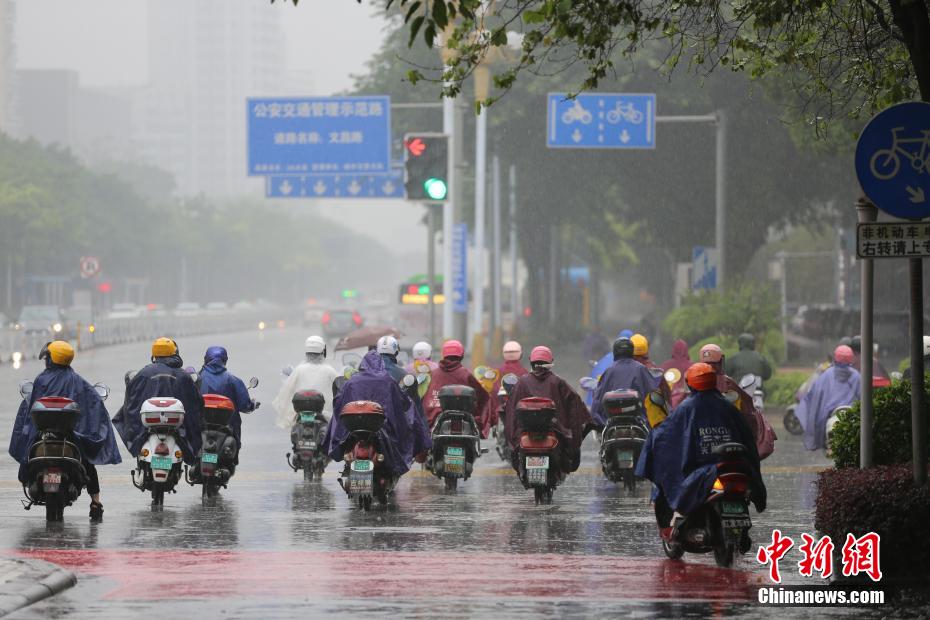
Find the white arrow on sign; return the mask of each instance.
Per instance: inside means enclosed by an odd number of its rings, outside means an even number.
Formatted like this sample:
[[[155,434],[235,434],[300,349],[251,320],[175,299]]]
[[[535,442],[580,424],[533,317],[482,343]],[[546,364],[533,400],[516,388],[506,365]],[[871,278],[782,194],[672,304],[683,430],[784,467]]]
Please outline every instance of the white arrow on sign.
[[[627,144],[630,140],[631,138],[629,133],[625,128],[620,135],[620,139],[622,143]]]
[[[910,196],[910,202],[917,204],[924,203],[925,201],[925,195],[924,191],[922,187],[917,188],[916,190],[910,186],[907,186],[906,189]]]
[[[577,143],[581,141],[583,136],[582,135],[580,131],[576,128],[572,134],[571,135],[572,139]]]
[[[327,188],[325,183],[319,179],[313,187],[314,192],[318,195],[324,194]]]
[[[293,192],[293,186],[288,180],[284,180],[279,186],[279,190],[282,194],[286,196]]]
[[[354,178],[347,188],[348,192],[352,195],[357,195],[361,191],[362,187]]]

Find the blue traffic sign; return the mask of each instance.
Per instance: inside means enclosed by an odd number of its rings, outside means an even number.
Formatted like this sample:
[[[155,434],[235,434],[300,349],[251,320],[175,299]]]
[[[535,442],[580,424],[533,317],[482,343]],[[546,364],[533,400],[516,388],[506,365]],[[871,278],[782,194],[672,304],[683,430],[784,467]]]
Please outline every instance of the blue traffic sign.
[[[339,174],[388,174],[390,170],[390,98],[386,96],[363,97],[275,98],[253,98],[247,100],[248,138],[248,175],[263,176],[278,174],[330,175]]]
[[[718,253],[715,247],[694,246],[692,256],[692,290],[709,290],[717,288]]]
[[[570,100],[565,93],[550,93],[548,97],[547,146],[551,148],[599,148],[622,149],[655,149],[656,94],[584,93]]]
[[[460,313],[467,312],[468,299],[467,276],[467,245],[468,227],[466,222],[453,225],[452,250],[452,297],[453,311]]]
[[[266,183],[266,198],[315,198],[338,199],[401,199],[405,198],[403,170],[393,169],[389,175],[353,175],[317,176],[272,175],[268,177]]]
[[[864,129],[857,143],[855,165],[860,185],[868,198],[880,209],[893,216],[904,219],[919,219],[930,217],[930,103],[920,102],[909,102],[892,106],[875,115]]]

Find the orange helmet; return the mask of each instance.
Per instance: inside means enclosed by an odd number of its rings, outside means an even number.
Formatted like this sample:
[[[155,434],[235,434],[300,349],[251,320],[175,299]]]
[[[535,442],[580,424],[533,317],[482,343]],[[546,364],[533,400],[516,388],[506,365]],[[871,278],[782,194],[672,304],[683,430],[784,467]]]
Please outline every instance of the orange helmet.
[[[717,384],[717,377],[712,367],[708,363],[699,362],[692,365],[686,372],[686,380],[689,387],[696,391],[705,391],[716,388]]]

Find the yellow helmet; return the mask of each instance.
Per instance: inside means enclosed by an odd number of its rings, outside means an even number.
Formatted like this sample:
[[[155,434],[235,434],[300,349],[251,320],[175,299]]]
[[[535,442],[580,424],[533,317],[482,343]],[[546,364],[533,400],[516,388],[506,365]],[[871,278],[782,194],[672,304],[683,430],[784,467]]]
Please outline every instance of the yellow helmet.
[[[40,359],[48,358],[54,364],[62,366],[69,366],[73,360],[75,352],[72,346],[66,341],[57,340],[50,342],[44,346],[39,355]]]
[[[631,338],[634,348],[634,356],[639,357],[648,355],[649,351],[649,344],[647,338],[640,334],[634,334]]]
[[[174,340],[166,337],[161,337],[154,341],[152,348],[152,357],[168,357],[177,354],[178,348]]]

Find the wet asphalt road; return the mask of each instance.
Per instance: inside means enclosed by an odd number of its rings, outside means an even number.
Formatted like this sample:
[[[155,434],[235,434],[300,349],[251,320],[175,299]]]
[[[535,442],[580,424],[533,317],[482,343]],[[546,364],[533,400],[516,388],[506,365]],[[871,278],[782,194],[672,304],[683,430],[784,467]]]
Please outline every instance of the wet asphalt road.
[[[155,612],[177,617],[206,612],[213,616],[258,618],[363,614],[373,617],[528,617],[603,616],[608,613],[645,617],[766,616],[824,616],[823,610],[764,608],[755,603],[757,588],[768,580],[766,570],[754,560],[755,548],[729,571],[714,566],[712,557],[687,556],[683,562],[670,562],[662,555],[645,484],[631,497],[601,476],[593,436],[587,440],[581,469],[556,491],[552,506],[539,507],[493,450],[479,461],[475,475],[452,496],[443,492],[441,482],[419,469],[404,477],[388,510],[365,513],[349,506],[332,464],[322,481],[306,483],[285,464],[289,433],[276,427],[270,403],[280,385],[280,367],[300,361],[304,333],[293,329],[187,339],[179,343],[186,363],[195,363],[209,344],[224,344],[230,351],[229,369],[244,378],[255,375],[263,381],[254,393],[264,406],[245,420],[240,468],[216,506],[202,507],[198,487],[180,486],[178,494],[166,496],[163,513],[151,513],[148,497],[130,485],[131,458],[124,452],[124,464],[100,468],[106,514],[102,524],[88,522],[86,494],[65,512],[65,523],[46,525],[42,509],[22,510],[14,460],[0,458],[0,547],[6,554],[43,558],[75,571],[80,581],[74,589],[13,615],[17,618],[127,618]],[[780,436],[775,454],[764,463],[770,510],[754,517],[754,540],[769,539],[774,526],[797,538],[801,532],[812,532],[815,470],[828,462],[821,455],[804,452],[799,438],[789,436],[772,417]],[[114,388],[107,406],[114,415],[123,399],[123,372],[140,367],[148,359],[148,344],[140,343],[78,354],[74,367],[91,382],[102,380]],[[38,373],[38,362],[29,362],[20,370],[0,366],[0,438],[6,446],[18,402],[17,382]],[[781,564],[785,582],[807,583],[790,564]],[[557,358],[559,369],[579,372],[580,362]]]

